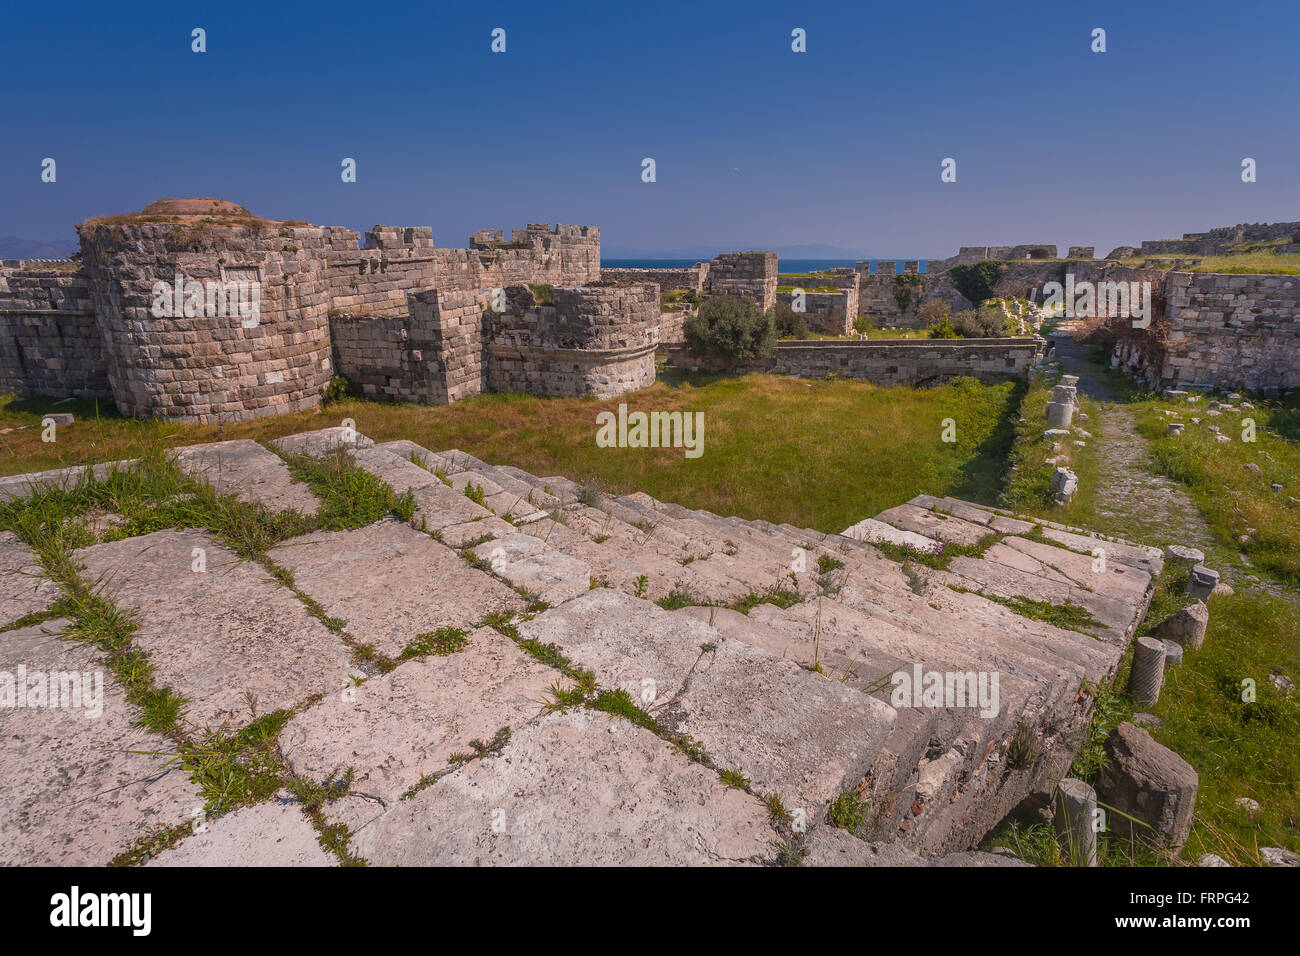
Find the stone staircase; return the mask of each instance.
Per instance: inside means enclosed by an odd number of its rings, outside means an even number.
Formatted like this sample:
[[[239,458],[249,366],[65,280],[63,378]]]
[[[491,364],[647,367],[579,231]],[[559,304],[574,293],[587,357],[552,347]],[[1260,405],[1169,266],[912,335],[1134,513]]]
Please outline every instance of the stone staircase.
[[[158,682],[187,698],[187,729],[237,728],[279,707],[293,710],[277,741],[288,771],[318,784],[352,771],[348,794],[325,804],[316,823],[346,825],[350,852],[375,864],[722,864],[804,860],[805,865],[980,865],[1007,861],[967,851],[1014,806],[1047,795],[1069,765],[1089,713],[1082,683],[1111,677],[1150,597],[1160,552],[925,495],[836,534],[712,514],[637,495],[598,494],[567,479],[488,464],[468,454],[326,429],[273,442],[280,453],[320,454],[345,443],[360,466],[417,502],[410,525],[391,518],[355,530],[314,532],[274,546],[267,565],[242,560],[205,532],[175,529],[92,545],[77,552],[86,578],[140,618],[134,642],[148,653]],[[183,824],[204,801],[184,772],[153,757],[175,747],[135,725],[132,707],[107,674],[103,721],[65,710],[0,710],[4,778],[20,782],[0,796],[0,863],[101,864],[161,826]],[[334,863],[285,792],[271,802],[229,812],[150,859],[150,863]],[[227,492],[268,506],[312,512],[318,501],[271,448],[236,440],[179,450],[180,467]],[[16,535],[0,534],[0,625],[46,608],[59,596]],[[997,679],[995,706],[920,698],[896,707],[889,675],[915,671]],[[54,620],[0,635],[0,671],[70,654]],[[1007,607],[1015,599],[1085,608],[1095,623],[1065,630]],[[868,805],[860,840],[828,823],[827,807],[848,790]],[[67,773],[33,776],[21,764],[56,746]],[[960,549],[942,570],[897,550]],[[420,642],[454,628],[463,639],[446,653],[429,653]],[[4,479],[0,500],[25,495],[32,480]],[[595,675],[584,706],[571,703],[582,671]],[[39,475],[65,487],[83,469]],[[397,666],[373,667],[360,646]],[[192,556],[203,553],[207,571],[195,574]],[[93,819],[95,839],[75,837]]]

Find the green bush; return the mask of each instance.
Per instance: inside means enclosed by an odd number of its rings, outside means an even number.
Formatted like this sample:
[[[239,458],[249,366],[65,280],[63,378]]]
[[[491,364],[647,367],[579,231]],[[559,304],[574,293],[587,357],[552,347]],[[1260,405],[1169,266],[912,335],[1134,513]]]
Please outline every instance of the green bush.
[[[803,315],[795,311],[788,303],[778,302],[770,312],[778,338],[805,339],[808,335],[808,328]]]
[[[963,310],[952,315],[952,323],[959,336],[971,338],[998,337],[1006,335],[1008,330],[1007,318],[996,308],[982,308],[973,310]]]
[[[878,328],[878,321],[873,317],[865,315],[860,315],[853,321],[853,327],[856,332],[860,334],[866,334]]]
[[[776,328],[771,314],[761,311],[757,303],[751,299],[731,296],[712,296],[705,300],[696,315],[687,318],[683,325],[683,334],[691,351],[702,356],[706,355],[743,360],[762,358],[771,354],[776,340]]]
[[[993,295],[993,287],[1001,277],[1003,267],[999,263],[987,260],[971,264],[955,266],[949,270],[948,274],[958,291],[973,304],[977,306]]]
[[[333,402],[355,396],[357,392],[352,382],[344,376],[335,375],[331,377],[329,381],[322,391],[322,402],[327,405]]]

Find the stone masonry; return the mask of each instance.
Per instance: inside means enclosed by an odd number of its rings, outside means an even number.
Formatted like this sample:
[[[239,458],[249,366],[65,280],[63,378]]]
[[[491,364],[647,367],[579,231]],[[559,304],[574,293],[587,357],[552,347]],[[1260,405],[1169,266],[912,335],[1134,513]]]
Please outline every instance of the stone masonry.
[[[382,443],[334,428],[277,439],[277,449],[319,455],[344,441],[357,466],[418,503],[413,519],[299,534],[246,561],[203,529],[165,526],[145,535],[85,541],[71,573],[114,584],[104,597],[137,622],[131,648],[147,656],[156,685],[186,699],[183,721],[148,732],[116,669],[58,618],[11,629],[0,645],[0,672],[103,669],[103,716],[93,721],[78,707],[0,707],[0,865],[100,865],[142,858],[146,865],[523,865],[760,865],[802,858],[802,865],[1014,865],[1003,857],[965,853],[1013,809],[1048,799],[1071,761],[1091,714],[1083,686],[1113,677],[1161,572],[1162,552],[1107,539],[1107,574],[1097,575],[1091,551],[1101,539],[956,501],[920,496],[836,534],[691,510],[640,494],[591,496],[575,482],[401,441]],[[234,731],[281,707],[294,712],[270,743],[285,771],[327,796],[312,813],[287,790],[243,805],[209,807],[208,827],[190,826],[206,797],[174,759],[178,740]],[[223,494],[311,515],[318,504],[276,453],[249,440],[187,447],[176,464]],[[0,577],[5,626],[48,610],[71,583],[46,578],[25,540],[0,534],[0,566],[21,572]],[[899,700],[879,676],[920,671],[1001,677],[994,700]],[[945,571],[900,563],[874,543],[969,544],[994,539],[982,554],[957,556]],[[1022,616],[986,596],[1083,605],[1095,620],[1081,633]],[[607,346],[631,333],[593,321],[605,305],[574,294],[550,306]],[[827,808],[848,791],[868,808],[857,835],[833,827]],[[76,470],[7,480],[0,492],[18,509],[39,480],[74,481]],[[653,722],[582,705],[619,691],[628,691]],[[798,600],[756,604],[744,615],[725,606],[781,586]],[[710,603],[669,611],[654,603],[678,587]],[[1007,748],[1029,733],[1038,760],[1012,766]],[[774,795],[803,826],[795,831],[768,812]],[[830,558],[840,567],[838,584],[816,572]],[[194,548],[207,553],[205,573],[193,567]],[[795,550],[807,552],[806,568],[790,570]],[[572,673],[590,672],[592,685],[575,688]],[[130,462],[96,467],[99,481]]]

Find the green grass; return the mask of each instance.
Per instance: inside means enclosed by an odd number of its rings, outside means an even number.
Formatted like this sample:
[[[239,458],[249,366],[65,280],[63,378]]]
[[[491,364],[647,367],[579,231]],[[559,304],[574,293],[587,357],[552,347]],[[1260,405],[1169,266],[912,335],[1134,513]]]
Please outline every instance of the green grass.
[[[316,525],[323,530],[346,530],[362,527],[391,515],[405,522],[410,522],[416,508],[413,495],[409,489],[399,496],[381,479],[361,469],[348,449],[339,448],[320,458],[298,455],[285,456],[291,474],[295,479],[305,482],[322,501],[316,515]]]
[[[1300,395],[1279,402],[1255,398],[1255,408],[1211,416],[1205,414],[1206,399],[1194,405],[1163,397],[1149,397],[1136,405],[1141,433],[1149,439],[1155,470],[1184,484],[1217,540],[1227,551],[1244,553],[1253,566],[1272,573],[1292,588],[1300,588],[1300,501],[1300,479]],[[1185,425],[1184,434],[1174,439],[1166,435],[1169,418],[1160,414],[1161,409],[1176,409]],[[1243,440],[1245,418],[1255,421],[1254,442]],[[1212,423],[1233,440],[1222,444],[1207,429]],[[1273,482],[1284,486],[1279,493],[1270,489]],[[1200,424],[1192,424],[1191,417],[1201,418]]]
[[[621,494],[637,490],[690,507],[834,532],[922,492],[993,504],[999,495],[1005,453],[1013,437],[1007,416],[1018,404],[1023,384],[984,385],[969,379],[929,389],[883,388],[852,380],[819,381],[768,375],[729,378],[715,375],[670,373],[648,388],[607,400],[591,398],[549,399],[517,394],[486,394],[447,406],[390,405],[343,398],[328,408],[223,426],[220,437],[263,441],[353,418],[361,432],[378,441],[407,438],[433,450],[457,447],[486,460],[509,463],[540,475],[563,474],[584,485]],[[80,416],[78,422],[59,430],[57,443],[41,443],[38,427],[2,436],[0,473],[11,474],[133,456],[156,444],[170,446],[217,440],[217,426],[166,424],[100,415],[85,402],[59,406]],[[687,460],[681,449],[597,448],[595,414],[616,408],[622,401],[632,410],[701,411],[706,416],[702,457]],[[38,425],[48,401],[0,399],[0,425]],[[942,422],[949,417],[956,423],[956,443],[941,442]],[[358,520],[331,509],[339,523]]]
[[[1043,435],[1047,429],[1046,408],[1052,397],[1052,387],[1039,378],[1028,388],[1019,413],[1024,420],[1015,425],[1015,442],[1009,454],[1007,479],[999,503],[1003,507],[1020,514],[1050,518],[1055,521],[1079,527],[1096,527],[1095,491],[1098,486],[1100,467],[1096,440],[1083,438],[1074,434],[1060,439],[1061,451],[1053,451],[1053,441]],[[1079,488],[1071,502],[1063,507],[1054,503],[1051,480],[1058,465],[1048,463],[1047,458],[1062,458],[1060,466],[1071,468],[1079,478]],[[1096,436],[1100,435],[1104,413],[1099,404],[1080,394],[1079,410],[1089,416],[1085,421],[1076,416],[1072,425]],[[1079,448],[1072,443],[1076,440],[1085,441],[1085,448]]]
[[[1194,827],[1182,855],[1190,861],[1209,851],[1236,865],[1262,865],[1257,848],[1268,845],[1300,849],[1300,693],[1281,694],[1269,679],[1271,673],[1300,676],[1300,613],[1293,603],[1261,596],[1240,594],[1209,599],[1210,622],[1205,643],[1199,651],[1186,653],[1183,665],[1167,672],[1159,703],[1151,711],[1165,722],[1152,733],[1156,740],[1176,751],[1198,771],[1200,782]],[[1259,802],[1263,808],[1252,818],[1234,802],[1243,795]],[[1254,680],[1258,699],[1252,704],[1241,701],[1243,679]]]
[[[1089,634],[1088,628],[1098,628],[1102,626],[1087,609],[1068,601],[1060,605],[1018,597],[1010,598],[981,593],[981,596],[1000,604],[1024,617],[1045,622],[1060,628]]]

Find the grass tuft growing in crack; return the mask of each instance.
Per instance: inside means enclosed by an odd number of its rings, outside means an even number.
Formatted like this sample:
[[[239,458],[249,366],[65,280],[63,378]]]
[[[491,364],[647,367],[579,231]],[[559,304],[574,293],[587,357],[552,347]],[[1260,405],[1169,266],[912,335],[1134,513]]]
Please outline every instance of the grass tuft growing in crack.
[[[408,523],[412,520],[416,509],[415,497],[409,489],[398,496],[386,482],[361,468],[349,450],[340,447],[319,458],[302,455],[283,455],[293,478],[306,483],[322,502],[315,517],[317,527],[322,530],[349,530],[371,524],[389,515]]]

